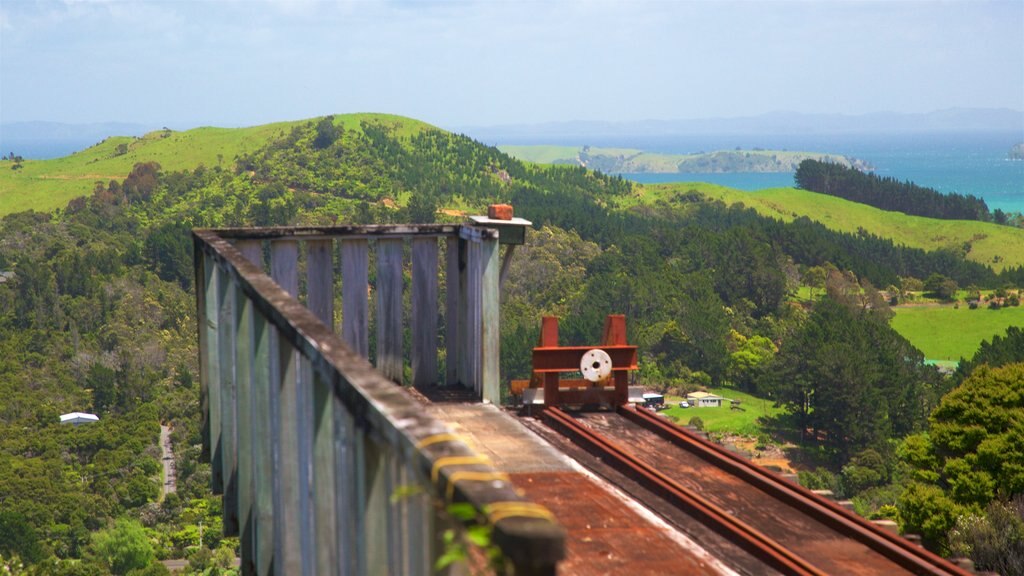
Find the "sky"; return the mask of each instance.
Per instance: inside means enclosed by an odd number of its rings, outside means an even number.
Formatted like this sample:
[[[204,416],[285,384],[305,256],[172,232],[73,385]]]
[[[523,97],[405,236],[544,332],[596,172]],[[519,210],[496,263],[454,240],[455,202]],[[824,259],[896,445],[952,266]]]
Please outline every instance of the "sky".
[[[75,123],[126,122],[185,128],[200,125],[243,126],[347,112],[384,112],[414,117],[446,128],[577,120],[629,121],[647,119],[731,118],[783,111],[818,113],[926,112],[951,108],[1024,108],[1024,0],[897,1],[513,0],[388,1],[238,0],[129,1],[125,0],[3,0],[0,4],[0,122],[43,121]]]

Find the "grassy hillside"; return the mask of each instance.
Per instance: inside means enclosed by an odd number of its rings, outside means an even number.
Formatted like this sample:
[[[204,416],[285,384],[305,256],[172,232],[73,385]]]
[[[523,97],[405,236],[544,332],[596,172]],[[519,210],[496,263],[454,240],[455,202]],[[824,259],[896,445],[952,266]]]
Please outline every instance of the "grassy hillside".
[[[639,149],[561,146],[547,145],[504,145],[497,147],[502,151],[520,160],[544,164],[583,164],[590,168],[610,173],[677,173],[681,172],[706,173],[741,172],[792,172],[804,159],[815,159],[850,166],[856,161],[840,155],[806,152],[767,150],[728,150],[687,154],[666,154],[647,152]]]
[[[157,161],[166,172],[194,168],[199,165],[230,167],[235,156],[258,149],[271,139],[308,120],[276,123],[246,128],[223,128],[203,127],[181,132],[167,130],[155,131],[140,138],[128,137],[112,137],[84,150],[63,158],[25,161],[21,170],[11,170],[11,162],[0,162],[0,215],[26,210],[49,211],[66,206],[72,198],[90,193],[96,181],[123,180],[137,162]],[[378,114],[348,114],[335,116],[335,122],[347,129],[358,129],[362,121],[371,119],[399,126],[399,135],[407,135],[430,126],[424,123],[402,117]],[[124,144],[127,149],[124,154],[117,154],[118,146]]]
[[[927,250],[950,248],[956,250],[967,248],[966,257],[970,260],[989,265],[996,271],[1024,264],[1024,230],[982,222],[933,219],[886,211],[834,197],[790,188],[779,188],[748,192],[711,184],[699,183],[673,183],[645,186],[639,200],[646,203],[673,197],[677,193],[695,190],[708,197],[722,200],[728,204],[740,202],[764,215],[788,221],[804,215],[832,229],[845,232],[856,232],[861,229],[881,237],[890,238],[896,243]]]
[[[672,417],[680,424],[688,424],[691,418],[698,417],[703,421],[703,429],[708,432],[717,433],[727,433],[752,436],[764,433],[760,419],[779,416],[784,410],[774,405],[773,401],[763,399],[733,388],[712,388],[708,391],[730,400],[740,400],[740,409],[732,409],[730,403],[726,402],[720,407],[701,407],[679,408],[678,403],[682,398],[673,397],[667,400],[667,407],[664,413]]]
[[[929,360],[944,361],[958,361],[961,357],[970,358],[976,352],[982,340],[991,340],[994,335],[1002,335],[1009,326],[1024,326],[1024,307],[1013,307],[994,310],[983,308],[972,310],[963,305],[958,309],[950,305],[895,307],[896,316],[891,321],[892,327],[922,351]]]

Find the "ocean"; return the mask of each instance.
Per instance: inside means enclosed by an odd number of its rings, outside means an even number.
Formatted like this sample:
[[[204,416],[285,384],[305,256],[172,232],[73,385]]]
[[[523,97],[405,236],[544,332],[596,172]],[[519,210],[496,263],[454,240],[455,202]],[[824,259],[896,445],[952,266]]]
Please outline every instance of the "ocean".
[[[635,139],[589,143],[595,146],[614,146],[637,148],[657,152],[678,154],[737,148],[751,149],[755,148],[837,153],[865,160],[873,167],[875,174],[932,188],[944,193],[970,194],[984,199],[991,210],[1000,209],[1007,212],[1024,212],[1024,161],[1010,161],[1007,156],[1012,146],[1024,140],[1024,136],[1018,132],[981,134],[855,135],[813,136],[731,136]],[[745,173],[711,174],[680,173],[676,174],[622,174],[627,178],[644,183],[689,181],[710,182],[749,191],[767,188],[793,186],[793,173]]]

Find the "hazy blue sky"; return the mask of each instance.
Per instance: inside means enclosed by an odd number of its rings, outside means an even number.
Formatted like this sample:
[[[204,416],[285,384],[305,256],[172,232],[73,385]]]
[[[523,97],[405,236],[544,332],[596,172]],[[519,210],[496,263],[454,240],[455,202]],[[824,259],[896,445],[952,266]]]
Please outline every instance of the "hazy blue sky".
[[[744,116],[780,110],[853,114],[882,111],[923,112],[954,107],[1000,107],[1024,110],[1024,0],[974,1],[601,1],[394,1],[228,0],[212,1],[4,0],[0,5],[0,122],[43,120],[70,122],[126,121],[185,128],[199,124],[238,126],[343,112],[376,111],[407,115],[446,127],[569,120],[677,119]]]

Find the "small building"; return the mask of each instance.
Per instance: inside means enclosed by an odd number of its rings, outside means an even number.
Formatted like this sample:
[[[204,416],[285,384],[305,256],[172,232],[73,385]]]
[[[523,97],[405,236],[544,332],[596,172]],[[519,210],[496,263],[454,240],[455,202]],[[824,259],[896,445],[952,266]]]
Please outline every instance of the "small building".
[[[654,409],[656,410],[664,406],[664,397],[662,394],[650,393],[643,393],[642,397],[643,405],[646,408]]]
[[[692,407],[721,407],[724,398],[720,396],[711,393],[699,391],[687,394],[686,398]]]
[[[60,424],[70,424],[77,427],[78,425],[88,423],[98,422],[99,418],[93,414],[77,412],[71,413],[60,415]]]

